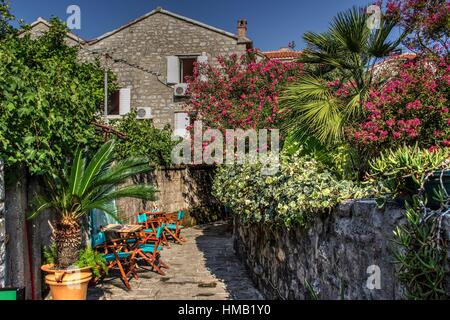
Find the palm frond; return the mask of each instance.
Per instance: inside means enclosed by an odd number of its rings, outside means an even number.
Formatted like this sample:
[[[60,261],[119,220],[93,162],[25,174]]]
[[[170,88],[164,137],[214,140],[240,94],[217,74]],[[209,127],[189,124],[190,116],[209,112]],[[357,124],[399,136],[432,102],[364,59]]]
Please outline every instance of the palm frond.
[[[323,143],[334,139],[338,140],[341,136],[342,132],[341,123],[342,125],[342,116],[338,101],[333,96],[329,88],[320,79],[310,76],[305,76],[298,82],[288,86],[281,98],[280,101],[289,111],[291,120],[288,120],[285,125],[287,130],[292,132],[297,136],[305,134],[306,132],[314,134],[318,140]]]
[[[110,216],[116,220],[117,221],[121,221],[118,217],[118,212],[117,208],[112,201],[108,200],[107,201],[101,200],[103,201],[98,201],[92,202],[84,206],[84,210],[89,211],[96,209]]]
[[[31,205],[35,208],[34,209],[29,215],[27,219],[32,219],[44,211],[51,209],[55,206],[56,203],[51,199],[47,197],[41,195],[37,195],[33,200],[33,204]]]
[[[339,46],[343,52],[360,54],[360,53],[365,51],[367,42],[370,35],[370,30],[367,26],[367,16],[361,8],[353,7],[352,9],[340,13],[334,18],[328,31],[333,39],[340,44]]]
[[[79,192],[79,196],[82,196],[88,189],[90,185],[98,174],[100,173],[102,169],[106,166],[112,161],[111,156],[114,149],[114,140],[110,140],[110,141],[104,144],[97,152],[93,157],[90,162],[85,171],[82,178]]]
[[[298,82],[289,86],[283,93],[280,102],[282,110],[289,115],[283,129],[287,130],[289,135],[302,139],[310,135],[321,142],[340,143],[343,136],[344,127],[350,123],[364,112],[363,105],[373,80],[373,68],[369,68],[372,60],[389,55],[400,43],[402,38],[391,41],[389,37],[396,24],[396,21],[382,21],[379,30],[371,31],[367,24],[368,14],[361,8],[354,7],[350,10],[340,13],[333,19],[327,32],[323,33],[306,32],[303,37],[307,45],[299,61],[317,66],[304,74]],[[325,84],[330,78],[337,79],[351,87],[348,98],[338,98]]]
[[[123,187],[117,190],[111,192],[105,195],[96,201],[105,201],[105,202],[117,199],[124,198],[133,198],[151,201],[157,200],[155,195],[156,189],[151,185],[146,185],[140,184],[142,185],[132,185]]]
[[[371,35],[368,41],[368,54],[378,59],[384,58],[389,56],[401,43],[407,35],[405,31],[398,38],[393,40],[389,40],[392,32],[397,25],[395,21],[383,19],[382,18],[380,28],[375,30]]]
[[[117,162],[109,168],[109,170],[103,173],[96,178],[91,185],[88,191],[101,186],[107,185],[116,184],[129,178],[149,171],[151,168],[149,164],[147,159],[143,158],[131,158],[121,161]]]
[[[82,150],[79,148],[76,152],[74,157],[70,176],[69,185],[69,192],[74,195],[75,194],[79,194],[80,190],[81,178],[83,176],[85,167],[85,160],[83,157]]]
[[[116,218],[117,214],[116,210],[112,204],[114,200],[125,197],[136,198],[146,200],[155,200],[155,187],[148,185],[136,185],[128,186],[118,189],[117,187],[125,182],[129,177],[152,170],[145,159],[130,159],[118,162],[112,166],[114,146],[112,141],[102,146],[96,153],[86,167],[86,161],[81,150],[77,151],[73,160],[70,172],[70,176],[67,175],[68,169],[64,174],[48,176],[46,182],[49,189],[48,197],[41,196],[35,197],[34,208],[35,208],[30,217],[34,217],[43,211],[48,209],[52,209],[64,215],[77,219],[91,210],[96,209],[100,210]]]

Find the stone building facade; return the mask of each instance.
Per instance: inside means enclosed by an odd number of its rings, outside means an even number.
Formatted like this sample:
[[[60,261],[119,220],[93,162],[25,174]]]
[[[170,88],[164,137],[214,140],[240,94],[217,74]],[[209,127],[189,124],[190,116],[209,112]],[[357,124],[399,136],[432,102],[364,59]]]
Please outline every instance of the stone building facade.
[[[144,118],[150,114],[156,127],[161,128],[168,124],[173,128],[182,131],[188,120],[183,112],[184,102],[186,98],[183,93],[185,76],[192,74],[193,62],[209,63],[216,64],[218,56],[236,53],[240,55],[252,46],[252,42],[247,36],[247,23],[244,19],[238,21],[237,34],[233,34],[163,9],[157,8],[149,13],[119,28],[90,41],[85,41],[72,34],[68,34],[68,43],[81,46],[80,54],[82,59],[90,61],[99,58],[103,65],[112,70],[117,76],[118,84],[121,90],[111,95],[109,109],[110,118],[119,118],[133,109],[148,111]],[[33,23],[31,32],[41,34],[49,24],[40,17],[37,22]],[[181,94],[174,93],[177,88],[181,90]]]

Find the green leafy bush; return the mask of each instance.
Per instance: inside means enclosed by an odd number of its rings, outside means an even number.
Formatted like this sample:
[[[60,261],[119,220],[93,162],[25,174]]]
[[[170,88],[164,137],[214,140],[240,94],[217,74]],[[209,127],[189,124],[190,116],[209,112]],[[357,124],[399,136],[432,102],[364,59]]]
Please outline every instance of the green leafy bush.
[[[417,147],[405,146],[400,148],[386,151],[380,155],[381,156],[370,163],[372,170],[370,177],[371,180],[376,181],[382,194],[394,197],[417,194],[418,190],[423,188],[428,177],[436,170],[440,168],[449,156],[449,149],[439,149],[431,151]]]
[[[130,158],[130,157],[147,158],[152,165],[166,166],[170,166],[171,162],[171,151],[178,141],[172,141],[172,132],[168,126],[162,130],[155,128],[151,120],[138,120],[136,111],[132,111],[122,120],[116,122],[112,124],[117,130],[127,135],[127,138],[123,140],[119,138],[116,144],[116,154],[118,158],[124,160]]]
[[[70,158],[78,147],[95,147],[101,144],[100,136],[92,123],[100,120],[100,106],[103,100],[104,71],[98,63],[81,63],[78,58],[78,47],[69,47],[65,42],[67,29],[62,22],[54,18],[51,22],[51,28],[39,38],[33,39],[27,34],[20,38],[15,32],[6,35],[0,42],[0,157],[5,159],[5,164],[13,173],[15,167],[27,166],[31,174],[41,174],[52,173],[63,165],[66,158]],[[115,90],[115,76],[111,73],[109,90]]]
[[[348,199],[366,197],[367,192],[350,181],[339,181],[322,165],[311,157],[295,155],[282,155],[280,161],[280,170],[275,175],[265,176],[261,173],[262,163],[253,165],[248,163],[241,165],[223,166],[218,169],[213,187],[213,193],[219,200],[247,222],[273,222],[282,224],[288,227],[297,224],[307,226],[313,216],[324,212],[328,212],[340,202]]]
[[[413,205],[407,205],[407,209],[405,215],[407,223],[396,228],[394,232],[394,242],[398,245],[398,249],[394,253],[395,261],[399,266],[399,270],[397,274],[398,279],[406,287],[408,298],[413,299],[430,299],[434,300],[441,299],[448,299],[449,297],[446,291],[446,276],[449,272],[448,265],[447,250],[448,248],[441,233],[440,224],[441,211],[433,212],[424,211],[423,200],[414,195]],[[448,205],[444,210],[448,210]]]
[[[90,248],[86,248],[80,252],[80,257],[76,264],[77,267],[81,268],[86,267],[90,267],[93,273],[96,278],[101,278],[101,272],[108,273],[107,261],[103,258],[102,254]]]
[[[80,255],[78,260],[74,265],[79,268],[90,267],[93,273],[96,278],[100,278],[102,272],[108,274],[108,268],[106,260],[103,258],[102,254],[90,248],[85,248],[87,249],[81,250]],[[45,264],[55,264],[57,260],[57,249],[56,244],[53,244],[49,247],[45,247],[43,252]]]

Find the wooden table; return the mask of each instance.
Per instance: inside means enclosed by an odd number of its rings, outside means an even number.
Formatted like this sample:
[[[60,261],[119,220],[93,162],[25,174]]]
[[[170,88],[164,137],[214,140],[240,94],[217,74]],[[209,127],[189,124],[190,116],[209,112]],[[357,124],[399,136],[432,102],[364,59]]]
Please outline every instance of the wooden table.
[[[142,230],[143,226],[139,225],[127,225],[113,224],[109,224],[109,225],[102,227],[102,231],[107,232],[115,232],[121,234],[133,234]]]
[[[119,241],[120,251],[131,252],[128,269],[126,272],[124,281],[128,288],[131,288],[128,281],[128,275],[130,274],[136,279],[138,279],[136,268],[136,255],[139,249],[140,241],[140,237],[139,233],[143,230],[143,226],[139,225],[128,225],[114,224],[110,224],[100,228],[105,233],[107,240]],[[124,273],[126,271],[120,270]],[[133,241],[127,241],[129,240],[135,240]]]

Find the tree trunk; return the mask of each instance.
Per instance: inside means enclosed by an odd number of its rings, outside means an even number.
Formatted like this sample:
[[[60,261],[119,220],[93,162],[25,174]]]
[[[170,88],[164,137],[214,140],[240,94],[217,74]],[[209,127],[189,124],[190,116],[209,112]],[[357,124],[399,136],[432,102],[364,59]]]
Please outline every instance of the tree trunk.
[[[29,261],[29,256],[26,221],[26,215],[28,203],[27,185],[28,181],[28,175],[26,167],[22,166],[14,171],[8,170],[8,174],[10,179],[9,184],[6,185],[5,212],[6,246],[6,286],[13,287],[26,288],[25,293],[27,299],[32,299],[32,293],[31,280]]]
[[[65,269],[75,264],[79,258],[80,253],[82,245],[81,228],[79,222],[71,218],[65,218],[57,224],[54,237],[57,250],[57,258],[56,262],[58,268]]]

